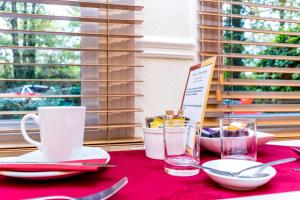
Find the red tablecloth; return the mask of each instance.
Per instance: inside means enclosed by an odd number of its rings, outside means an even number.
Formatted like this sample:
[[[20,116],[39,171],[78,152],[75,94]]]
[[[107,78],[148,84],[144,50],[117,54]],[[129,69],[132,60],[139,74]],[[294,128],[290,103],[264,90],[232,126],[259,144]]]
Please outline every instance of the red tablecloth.
[[[209,179],[207,175],[201,171],[200,174],[192,177],[176,177],[166,174],[163,170],[163,161],[146,158],[144,151],[133,151],[111,152],[111,163],[118,166],[114,168],[101,169],[98,173],[91,173],[69,178],[57,180],[39,181],[31,181],[4,177],[0,177],[0,199],[7,199],[11,200],[16,199],[30,198],[48,195],[66,195],[74,197],[81,197],[101,190],[109,186],[125,176],[129,178],[129,183],[111,199],[121,200],[130,199],[157,199],[161,200],[180,199],[213,199],[244,196],[292,191],[300,190],[300,171],[294,171],[293,168],[300,167],[299,161],[276,166],[277,174],[269,183],[253,191],[235,191],[223,188]],[[265,162],[277,159],[296,156],[288,147],[264,145],[258,149],[258,161]],[[219,156],[202,151],[201,154],[201,163],[210,160],[219,158]]]

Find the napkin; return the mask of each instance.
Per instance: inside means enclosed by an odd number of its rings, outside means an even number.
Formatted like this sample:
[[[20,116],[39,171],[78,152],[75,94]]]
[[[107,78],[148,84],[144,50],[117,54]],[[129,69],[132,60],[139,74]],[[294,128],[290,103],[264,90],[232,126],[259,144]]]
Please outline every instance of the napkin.
[[[17,163],[19,162],[13,163],[15,162],[7,163],[0,163],[0,170],[5,171],[9,171],[28,172],[35,172],[56,171],[68,171],[89,172],[94,172],[98,170],[100,166],[92,165],[85,165],[85,163],[101,164],[105,164],[106,160],[107,159],[94,159],[90,160],[84,160],[68,161],[56,163]]]

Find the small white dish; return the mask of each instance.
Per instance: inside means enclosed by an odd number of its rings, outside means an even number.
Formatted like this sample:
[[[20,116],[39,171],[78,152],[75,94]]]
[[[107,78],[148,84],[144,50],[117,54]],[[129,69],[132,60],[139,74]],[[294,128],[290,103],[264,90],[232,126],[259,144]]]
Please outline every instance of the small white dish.
[[[221,142],[220,138],[213,138],[205,137],[201,137],[201,146],[208,150],[216,153],[220,153],[221,149]],[[260,132],[257,131],[256,133],[257,137],[257,146],[260,146],[265,144],[273,139],[274,135],[272,134]]]
[[[0,171],[0,175],[17,178],[36,180],[43,180],[56,179],[68,177],[76,175],[83,173],[84,172],[72,171],[58,171],[36,172],[24,172],[4,171]],[[79,160],[100,159],[106,159],[106,160],[105,164],[109,162],[110,158],[109,154],[101,148],[97,147],[83,147],[81,154],[73,160]],[[0,161],[15,162],[45,162],[42,152],[38,150],[22,155],[18,157],[14,157],[4,158],[0,159]]]
[[[240,174],[245,176],[252,175],[258,173],[268,174],[268,176],[256,178],[245,178],[225,176],[220,174],[214,173],[208,170],[203,170],[210,178],[224,187],[235,190],[252,190],[267,183],[269,181],[276,175],[276,170],[271,166],[267,166],[269,167],[250,169]],[[245,168],[257,165],[262,163],[246,160],[223,159],[218,159],[220,160],[215,160],[206,162],[202,165],[204,166],[220,170],[233,172],[237,172]]]
[[[161,128],[152,128],[144,127],[143,130],[144,136],[145,152],[147,157],[154,159],[163,160],[164,158],[164,144],[163,129]]]
[[[163,128],[151,128],[145,127],[143,128],[144,136],[145,152],[147,157],[150,158],[154,159],[163,160],[165,155],[164,148],[164,133]],[[167,148],[170,153],[170,154],[177,155],[184,154],[184,153],[186,149],[186,144],[182,141],[186,141],[187,139],[186,140],[187,135],[183,133],[185,133],[185,129],[180,127],[175,127],[177,128],[169,128],[167,134],[165,136],[170,138],[167,143]]]

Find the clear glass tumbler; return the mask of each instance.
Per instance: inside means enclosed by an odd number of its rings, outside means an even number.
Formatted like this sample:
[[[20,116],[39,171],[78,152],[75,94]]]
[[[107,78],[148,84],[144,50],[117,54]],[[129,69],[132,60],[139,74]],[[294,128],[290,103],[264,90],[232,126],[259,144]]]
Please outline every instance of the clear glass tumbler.
[[[191,121],[177,120],[171,119],[164,122],[164,149],[165,153],[164,158],[164,168],[165,172],[171,175],[176,176],[192,176],[198,174],[200,170],[188,166],[192,163],[200,163],[200,140],[199,123]]]
[[[220,121],[220,126],[221,148],[221,158],[230,159],[238,159],[251,160],[256,161],[257,155],[257,149],[256,126],[256,120],[247,118],[221,118]]]

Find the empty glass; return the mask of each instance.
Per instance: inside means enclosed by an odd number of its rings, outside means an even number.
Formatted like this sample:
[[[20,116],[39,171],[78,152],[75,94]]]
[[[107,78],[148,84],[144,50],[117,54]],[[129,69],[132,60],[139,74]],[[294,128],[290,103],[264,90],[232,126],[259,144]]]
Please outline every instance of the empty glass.
[[[171,175],[178,176],[190,176],[198,174],[200,170],[189,166],[192,163],[200,163],[200,144],[199,123],[191,121],[177,120],[172,119],[170,120],[166,120],[164,124],[164,149],[165,153],[164,158],[164,168],[165,172]]]
[[[256,161],[257,155],[257,149],[256,126],[256,120],[247,118],[221,118],[220,121],[220,126],[221,148],[221,158],[251,160]]]

